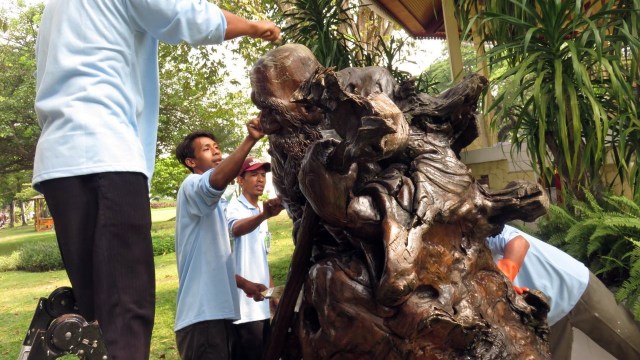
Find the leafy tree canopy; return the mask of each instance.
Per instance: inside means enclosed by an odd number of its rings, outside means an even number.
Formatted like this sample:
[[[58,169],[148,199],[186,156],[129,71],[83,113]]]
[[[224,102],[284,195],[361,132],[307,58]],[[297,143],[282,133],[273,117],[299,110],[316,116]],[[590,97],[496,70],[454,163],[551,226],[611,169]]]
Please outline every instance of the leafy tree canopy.
[[[156,167],[154,176],[152,180],[151,193],[154,198],[170,198],[175,199],[177,195],[177,191],[182,181],[190,172],[173,156],[169,156],[167,157],[156,159]]]
[[[31,170],[25,171],[16,172],[7,174],[0,176],[0,210],[5,208],[10,205],[13,200],[16,200],[16,196],[22,189],[22,185],[30,182],[32,174]]]
[[[33,105],[35,97],[35,63],[34,52],[37,30],[43,8],[42,4],[30,7],[26,7],[23,2],[15,3],[15,8],[1,8],[0,17],[6,26],[6,31],[0,33],[2,40],[0,40],[0,81],[0,176],[32,169],[36,142],[40,132]],[[12,16],[17,10],[19,15]]]

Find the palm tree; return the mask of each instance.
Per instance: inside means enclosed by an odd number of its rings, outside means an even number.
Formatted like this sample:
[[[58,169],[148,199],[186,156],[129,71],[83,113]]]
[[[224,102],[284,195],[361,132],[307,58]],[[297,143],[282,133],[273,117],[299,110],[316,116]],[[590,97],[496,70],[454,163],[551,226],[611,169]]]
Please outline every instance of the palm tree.
[[[494,67],[507,62],[509,70],[493,79],[493,88],[498,90],[491,110],[496,110],[493,126],[512,125],[511,142],[518,147],[527,142],[530,157],[541,174],[550,179],[556,168],[568,190],[579,195],[582,188],[595,190],[612,185],[603,183],[604,166],[613,159],[620,181],[630,184],[637,194],[640,185],[637,161],[640,148],[640,123],[638,119],[638,57],[640,25],[639,18],[640,0],[597,1],[563,0],[460,0],[459,15],[468,30],[476,25],[489,48],[486,55],[490,66]]]
[[[351,66],[384,66],[398,79],[404,79],[410,75],[400,72],[394,64],[403,56],[404,48],[412,46],[413,41],[394,34],[396,27],[394,23],[375,14],[369,7],[353,0],[283,0],[276,1],[282,12],[283,33],[285,41],[303,44],[311,50],[322,65],[326,67],[334,67],[339,70]]]

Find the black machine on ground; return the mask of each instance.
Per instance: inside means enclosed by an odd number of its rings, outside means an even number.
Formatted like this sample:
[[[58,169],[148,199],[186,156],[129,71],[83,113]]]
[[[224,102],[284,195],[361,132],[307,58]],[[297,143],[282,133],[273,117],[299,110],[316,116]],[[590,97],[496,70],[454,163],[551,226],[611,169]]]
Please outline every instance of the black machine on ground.
[[[86,360],[107,360],[111,359],[108,354],[102,338],[101,332],[97,322],[88,323],[82,316],[78,314],[74,296],[71,287],[61,287],[56,289],[46,298],[40,298],[32,320],[26,335],[18,360],[44,360],[55,359],[70,354]]]

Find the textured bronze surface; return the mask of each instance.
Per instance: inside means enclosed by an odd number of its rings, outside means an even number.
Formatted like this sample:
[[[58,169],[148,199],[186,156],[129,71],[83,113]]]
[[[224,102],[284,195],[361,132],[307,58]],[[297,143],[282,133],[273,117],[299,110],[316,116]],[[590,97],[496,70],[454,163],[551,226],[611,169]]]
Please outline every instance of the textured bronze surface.
[[[505,222],[516,219],[531,221],[545,213],[549,201],[541,185],[516,181],[503,190],[492,192],[479,185],[458,156],[477,136],[476,103],[488,80],[475,74],[436,97],[418,93],[410,80],[398,85],[384,68],[351,68],[337,72],[321,67],[306,47],[289,43],[269,52],[258,61],[252,71],[252,100],[262,111],[261,124],[269,138],[274,185],[294,223],[295,250],[288,281],[273,323],[273,336],[265,358],[316,359],[548,359],[547,305],[543,294],[532,292],[523,297],[516,294],[507,278],[496,268],[485,242],[486,237],[500,231]],[[302,288],[302,299],[298,313],[293,309]]]

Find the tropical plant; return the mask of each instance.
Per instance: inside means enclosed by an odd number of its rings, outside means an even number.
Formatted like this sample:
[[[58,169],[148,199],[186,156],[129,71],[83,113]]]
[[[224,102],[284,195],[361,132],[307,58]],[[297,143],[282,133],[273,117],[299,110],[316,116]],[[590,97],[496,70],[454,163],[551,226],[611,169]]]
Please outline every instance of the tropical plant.
[[[640,187],[639,172],[636,160],[640,149],[640,122],[638,118],[638,97],[632,85],[637,83],[639,71],[638,57],[640,26],[639,16],[640,0],[623,0],[600,2],[589,2],[578,0],[461,0],[459,14],[467,32],[476,27],[488,48],[486,55],[491,68],[507,62],[508,70],[495,79],[493,86],[499,90],[490,111],[495,111],[493,126],[498,127],[510,122],[512,128],[510,140],[519,149],[526,143],[534,167],[549,180],[556,168],[569,191],[579,194],[581,188],[596,189],[612,185],[603,183],[603,172],[607,163],[612,159],[618,171],[619,180],[631,184],[634,189]]]
[[[539,222],[538,233],[539,237],[560,248],[586,265],[610,287],[619,287],[616,296],[620,301],[624,301],[633,311],[636,318],[640,319],[640,240],[640,204],[623,196],[603,195],[598,202],[589,191],[585,191],[585,200],[581,201],[573,197],[569,198],[565,207],[552,205],[548,214]]]
[[[437,79],[436,74],[434,74],[428,70],[431,68],[429,68],[416,77],[415,85],[416,87],[416,92],[421,93],[425,93],[433,95],[438,94],[442,91],[441,87],[443,83]]]
[[[334,66],[339,69],[351,66],[352,55],[349,50],[349,37],[345,30],[354,24],[349,12],[354,9],[348,6],[348,1],[332,0],[284,0],[282,4],[283,12],[281,16],[283,21],[287,25],[283,26],[284,41],[289,42],[299,43],[309,48],[314,54],[320,63],[325,67]]]
[[[339,70],[347,67],[358,66],[382,66],[387,68],[397,80],[407,79],[410,75],[397,69],[397,65],[404,56],[406,51],[416,44],[412,41],[393,32],[397,29],[394,23],[375,14],[370,7],[353,0],[284,0],[277,2],[282,12],[280,21],[284,24],[283,31],[285,41],[303,44],[311,50],[322,65],[326,67],[334,67]]]

